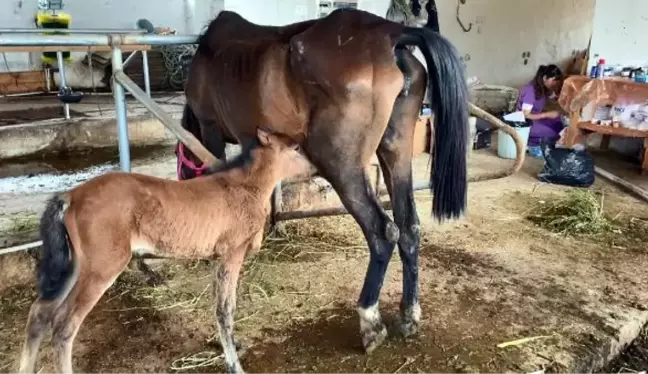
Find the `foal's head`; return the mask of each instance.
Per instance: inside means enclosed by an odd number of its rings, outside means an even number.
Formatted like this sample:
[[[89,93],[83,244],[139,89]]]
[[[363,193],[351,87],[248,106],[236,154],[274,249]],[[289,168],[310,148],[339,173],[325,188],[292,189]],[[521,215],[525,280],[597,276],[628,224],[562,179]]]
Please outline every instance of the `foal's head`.
[[[275,173],[276,178],[281,179],[291,177],[303,169],[304,165],[308,162],[300,152],[299,145],[297,142],[286,136],[268,131],[260,128],[257,131],[258,146],[251,150],[252,162],[256,167],[272,169]]]

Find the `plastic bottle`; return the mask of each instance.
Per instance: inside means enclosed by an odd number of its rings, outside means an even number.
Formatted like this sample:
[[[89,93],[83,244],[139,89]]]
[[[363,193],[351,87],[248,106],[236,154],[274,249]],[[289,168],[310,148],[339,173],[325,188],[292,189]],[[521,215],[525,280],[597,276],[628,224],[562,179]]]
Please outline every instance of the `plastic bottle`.
[[[597,78],[598,76],[598,64],[594,64],[591,68],[590,73],[590,78]]]
[[[599,61],[597,68],[597,78],[598,78],[602,79],[604,75],[604,72],[606,60],[604,58],[600,58]]]

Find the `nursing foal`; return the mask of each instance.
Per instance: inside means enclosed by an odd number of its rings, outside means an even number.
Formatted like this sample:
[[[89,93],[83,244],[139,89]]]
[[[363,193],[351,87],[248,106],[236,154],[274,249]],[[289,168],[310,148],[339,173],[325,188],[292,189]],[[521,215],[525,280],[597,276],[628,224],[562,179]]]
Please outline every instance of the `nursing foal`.
[[[258,130],[257,141],[248,145],[240,157],[216,170],[207,171],[211,175],[186,181],[172,181],[144,175],[124,173],[110,173],[93,179],[64,194],[54,196],[48,203],[41,220],[40,229],[44,250],[38,273],[38,298],[31,307],[26,328],[26,338],[20,364],[20,372],[33,373],[41,339],[46,327],[53,326],[52,341],[58,366],[61,372],[72,372],[72,354],[73,342],[83,320],[128,264],[133,254],[190,259],[217,259],[213,283],[219,334],[229,372],[242,372],[233,337],[233,317],[236,301],[236,287],[240,269],[246,254],[257,251],[261,245],[271,194],[276,183],[283,178],[292,176],[301,158],[294,143],[286,137]]]

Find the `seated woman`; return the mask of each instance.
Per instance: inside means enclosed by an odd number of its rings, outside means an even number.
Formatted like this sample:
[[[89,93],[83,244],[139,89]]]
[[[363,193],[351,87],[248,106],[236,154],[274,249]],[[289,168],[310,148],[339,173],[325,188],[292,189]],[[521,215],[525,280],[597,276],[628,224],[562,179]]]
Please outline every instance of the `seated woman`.
[[[517,109],[522,111],[525,115],[527,121],[531,121],[530,137],[528,143],[529,153],[533,156],[540,157],[541,153],[539,147],[540,143],[543,138],[553,144],[559,139],[559,134],[563,127],[559,111],[544,111],[547,100],[555,97],[555,91],[560,86],[563,75],[561,71],[557,66],[553,65],[543,65],[539,67],[533,80],[526,85],[521,89]]]

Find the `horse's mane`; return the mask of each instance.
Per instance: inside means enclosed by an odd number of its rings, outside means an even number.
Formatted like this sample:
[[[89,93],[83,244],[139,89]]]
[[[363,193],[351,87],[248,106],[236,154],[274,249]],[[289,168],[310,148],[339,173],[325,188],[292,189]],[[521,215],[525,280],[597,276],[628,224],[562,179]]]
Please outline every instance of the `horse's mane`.
[[[205,174],[209,175],[212,174],[226,172],[235,169],[242,169],[247,167],[251,165],[253,159],[252,155],[252,151],[260,145],[258,139],[254,138],[254,140],[249,141],[242,145],[242,150],[240,154],[232,160],[222,164],[216,166],[210,167],[206,170]]]

